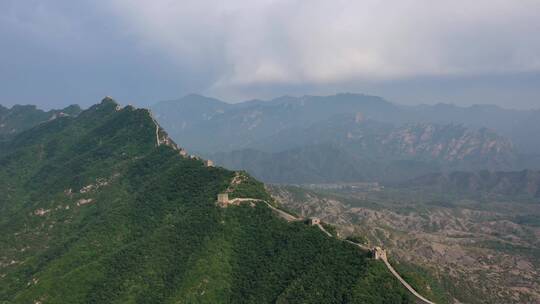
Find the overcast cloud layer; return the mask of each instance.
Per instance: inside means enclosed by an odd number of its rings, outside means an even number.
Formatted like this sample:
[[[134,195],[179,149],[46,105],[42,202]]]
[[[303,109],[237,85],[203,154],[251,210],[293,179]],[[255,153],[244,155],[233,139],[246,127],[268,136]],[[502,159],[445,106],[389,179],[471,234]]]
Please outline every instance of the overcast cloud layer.
[[[112,95],[124,101],[138,103],[178,97],[186,93],[195,92],[231,99],[279,96],[285,94],[330,94],[341,91],[365,92],[385,96],[397,102],[412,103],[454,102],[459,104],[495,103],[508,107],[540,107],[540,0],[477,0],[473,1],[383,0],[344,0],[322,1],[269,0],[191,1],[154,0],[68,1],[8,0],[0,2],[0,39],[2,54],[0,61],[0,103],[30,102],[50,106],[76,102],[89,104],[104,95]]]

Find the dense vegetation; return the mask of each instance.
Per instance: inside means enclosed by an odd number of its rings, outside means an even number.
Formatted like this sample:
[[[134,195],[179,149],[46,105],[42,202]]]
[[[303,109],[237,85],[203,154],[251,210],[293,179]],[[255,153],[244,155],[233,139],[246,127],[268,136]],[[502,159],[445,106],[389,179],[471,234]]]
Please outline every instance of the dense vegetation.
[[[77,118],[61,117],[23,132],[11,140],[0,152],[0,285],[0,303],[353,303],[412,303],[410,296],[379,262],[370,260],[353,246],[327,237],[316,228],[299,223],[290,224],[274,216],[265,205],[220,208],[215,205],[216,195],[228,187],[234,174],[222,168],[207,168],[199,161],[181,157],[172,147],[156,144],[156,127],[148,112],[127,107],[120,110],[112,100],[106,99],[101,103],[80,114]],[[249,179],[237,188],[235,195],[264,198],[267,194],[256,180]]]
[[[417,291],[425,297],[437,303],[450,303],[448,292],[444,289],[448,287],[443,285],[438,278],[434,278],[430,272],[416,265],[404,262],[399,262],[393,259],[389,260],[393,266],[408,283]]]
[[[5,140],[13,136],[38,124],[59,116],[66,115],[70,115],[74,116],[80,113],[81,111],[80,107],[76,105],[72,105],[60,110],[54,110],[46,111],[38,109],[33,105],[16,105],[11,108],[6,108],[0,105],[0,141]]]
[[[264,200],[268,202],[272,202],[272,197],[265,191],[264,184],[255,179],[245,172],[240,172],[239,176],[242,181],[240,184],[234,186],[232,190],[233,190],[230,196],[232,198],[251,198],[260,199]]]

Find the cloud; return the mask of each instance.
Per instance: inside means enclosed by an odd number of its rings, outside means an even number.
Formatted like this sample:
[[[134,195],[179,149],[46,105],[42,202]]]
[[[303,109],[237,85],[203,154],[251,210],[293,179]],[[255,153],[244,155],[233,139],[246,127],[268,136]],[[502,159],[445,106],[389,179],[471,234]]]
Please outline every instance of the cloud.
[[[0,41],[3,45],[0,60],[0,104],[23,102],[57,105],[75,102],[90,104],[107,94],[122,100],[142,103],[171,98],[194,92],[230,99],[268,98],[286,94],[330,94],[343,91],[373,93],[412,103],[438,101],[463,103],[494,102],[511,106],[537,107],[540,90],[540,39],[535,38],[540,30],[540,0],[486,0],[464,1],[400,0],[226,0],[112,0],[106,1],[72,0],[0,0]]]
[[[141,47],[158,49],[180,66],[211,71],[213,76],[209,86],[213,88],[267,84],[292,83],[305,84],[336,83],[358,79],[387,80],[431,76],[498,74],[540,71],[540,39],[535,38],[540,30],[540,2],[533,0],[507,1],[501,0],[449,1],[409,0],[398,1],[382,0],[338,0],[330,1],[274,0],[229,1],[115,0],[107,8],[122,20],[126,30],[140,38]]]

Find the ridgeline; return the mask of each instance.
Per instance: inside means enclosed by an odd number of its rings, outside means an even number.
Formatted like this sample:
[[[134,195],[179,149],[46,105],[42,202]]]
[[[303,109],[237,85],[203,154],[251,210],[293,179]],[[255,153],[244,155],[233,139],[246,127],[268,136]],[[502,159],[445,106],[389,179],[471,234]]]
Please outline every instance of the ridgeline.
[[[0,303],[413,303],[414,299],[386,269],[384,265],[346,243],[326,236],[317,228],[298,222],[290,223],[278,217],[264,204],[243,204],[222,208],[216,205],[217,194],[226,190],[235,176],[234,172],[206,165],[202,160],[185,155],[158,125],[147,110],[128,107],[122,108],[111,99],[107,98],[75,117],[61,116],[15,135],[0,151]],[[262,184],[250,178],[235,190],[239,195],[261,199],[269,198]]]

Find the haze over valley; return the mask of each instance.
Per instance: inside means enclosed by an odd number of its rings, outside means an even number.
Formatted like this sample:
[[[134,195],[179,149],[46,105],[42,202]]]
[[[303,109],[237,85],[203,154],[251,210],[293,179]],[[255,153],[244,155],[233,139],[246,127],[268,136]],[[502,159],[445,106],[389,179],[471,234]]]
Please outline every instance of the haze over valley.
[[[435,105],[405,106],[391,103],[379,97],[359,94],[339,94],[330,96],[283,97],[267,101],[256,100],[233,104],[197,95],[189,95],[179,100],[160,102],[151,107],[156,117],[176,140],[183,143],[187,149],[208,157],[229,168],[244,169],[266,182],[299,184],[314,183],[374,181],[398,181],[440,171],[473,170],[512,170],[539,169],[540,142],[528,136],[540,129],[540,111],[507,110],[494,106],[472,106],[467,108],[442,104]]]

